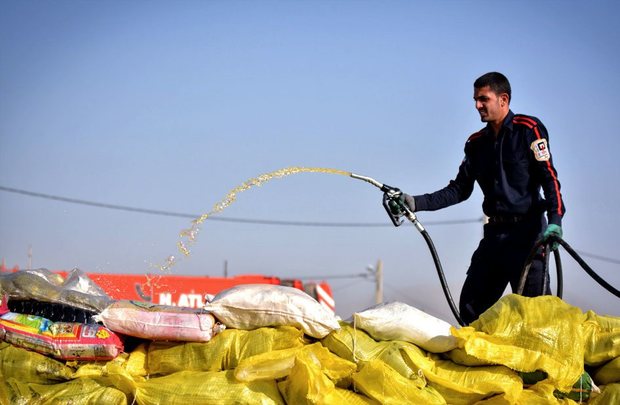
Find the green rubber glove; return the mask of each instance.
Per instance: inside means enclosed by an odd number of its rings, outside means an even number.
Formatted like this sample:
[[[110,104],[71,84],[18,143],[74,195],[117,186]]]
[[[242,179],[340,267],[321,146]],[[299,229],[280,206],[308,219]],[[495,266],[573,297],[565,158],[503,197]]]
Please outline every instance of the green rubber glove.
[[[562,229],[559,225],[553,224],[549,224],[543,234],[542,241],[546,242],[550,240],[558,238],[562,238],[563,234]],[[551,250],[553,251],[557,250],[559,244],[556,240],[556,242],[552,242],[551,246]]]

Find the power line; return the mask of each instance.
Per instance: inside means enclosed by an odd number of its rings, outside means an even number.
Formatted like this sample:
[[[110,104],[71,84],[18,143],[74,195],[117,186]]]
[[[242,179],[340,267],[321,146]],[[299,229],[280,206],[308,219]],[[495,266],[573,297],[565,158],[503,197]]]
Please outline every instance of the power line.
[[[188,218],[193,219],[199,218],[201,214],[180,213],[176,212],[143,208],[121,205],[104,203],[36,192],[8,187],[0,185],[0,191],[18,194],[45,199],[95,207],[141,213],[146,214],[165,216]],[[213,216],[206,219],[209,220],[236,223],[289,226],[324,227],[342,228],[349,227],[392,227],[393,225],[387,222],[377,223],[347,222],[321,222],[301,221],[269,220]],[[438,221],[425,221],[425,225],[453,225],[477,223],[481,223],[483,218],[475,219],[448,220]],[[580,255],[616,264],[620,264],[620,260],[590,253],[578,251]]]
[[[384,280],[384,288],[389,290],[401,297],[401,299],[406,300],[412,299],[411,298],[410,294],[406,294],[402,292],[397,288],[393,286],[389,283],[386,283]]]
[[[0,186],[0,191],[18,194],[45,199],[109,209],[141,213],[155,215],[187,218],[196,219],[202,215],[198,214],[183,213],[151,209],[104,203],[53,195],[2,186]],[[321,222],[301,221],[269,220],[213,216],[206,219],[215,221],[269,225],[296,226],[329,227],[390,227],[393,226],[389,221],[378,223],[344,222]],[[468,219],[463,220],[429,221],[426,224],[437,225],[448,225],[474,223],[480,223],[481,219]]]
[[[362,278],[367,279],[373,276],[369,273],[353,273],[355,274],[333,275],[321,275],[299,276],[295,276],[296,279],[302,279],[300,280],[309,279],[326,279],[324,280],[331,279],[341,279]]]
[[[8,192],[46,199],[91,206],[103,208],[136,212],[157,215],[173,216],[178,217],[195,218],[200,215],[187,214],[165,211],[132,207],[128,206],[110,204],[77,199],[41,193],[18,189],[0,186],[0,190]]]
[[[593,254],[581,251],[574,250],[579,254],[579,255],[588,257],[612,263],[619,264],[620,264],[620,260],[607,257]]]
[[[339,287],[333,287],[332,285],[332,292],[334,293],[339,292],[339,293],[346,289],[352,288],[352,287],[356,286],[364,280],[356,280],[358,281],[348,283],[343,285]]]

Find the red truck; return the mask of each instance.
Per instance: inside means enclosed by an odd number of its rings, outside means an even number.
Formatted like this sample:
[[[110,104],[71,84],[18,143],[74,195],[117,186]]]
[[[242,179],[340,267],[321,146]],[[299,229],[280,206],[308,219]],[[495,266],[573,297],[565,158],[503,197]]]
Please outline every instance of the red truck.
[[[155,304],[180,306],[197,308],[205,305],[205,294],[215,295],[223,290],[242,284],[270,284],[288,286],[296,288],[306,292],[333,313],[335,309],[335,303],[330,285],[324,281],[318,282],[303,282],[298,279],[282,279],[274,276],[254,275],[241,275],[230,277],[193,276],[165,274],[117,274],[87,273],[88,277],[106,292],[113,299],[121,299],[151,302]],[[9,269],[3,263],[0,267],[0,272],[10,272],[19,271],[18,266]],[[63,271],[53,271],[65,277],[69,272]]]

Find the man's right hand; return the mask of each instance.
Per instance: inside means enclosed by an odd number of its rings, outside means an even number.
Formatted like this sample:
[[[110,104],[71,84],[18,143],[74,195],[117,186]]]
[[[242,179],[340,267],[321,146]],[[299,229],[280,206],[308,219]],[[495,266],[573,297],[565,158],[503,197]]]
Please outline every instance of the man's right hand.
[[[403,192],[399,198],[400,202],[407,206],[412,212],[415,212],[415,201],[413,197]]]
[[[562,228],[558,225],[554,224],[549,224],[543,234],[542,241],[545,242],[551,241],[551,250],[553,251],[557,250],[559,243],[558,245],[557,239],[562,238],[563,234]]]

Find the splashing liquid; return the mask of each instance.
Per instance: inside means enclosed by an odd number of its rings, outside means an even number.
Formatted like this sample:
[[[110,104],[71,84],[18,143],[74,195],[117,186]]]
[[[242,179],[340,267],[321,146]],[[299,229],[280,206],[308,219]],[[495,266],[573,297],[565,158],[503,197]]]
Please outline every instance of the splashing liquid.
[[[260,187],[265,183],[273,179],[280,178],[299,173],[317,173],[336,174],[346,176],[351,176],[350,172],[336,169],[309,167],[287,167],[252,178],[244,182],[230,191],[220,202],[216,203],[210,211],[193,220],[190,228],[182,230],[180,234],[181,241],[177,242],[178,251],[183,255],[181,257],[190,255],[190,251],[189,247],[194,243],[200,230],[200,225],[207,219],[213,215],[222,211],[232,204],[236,199],[238,194],[256,186]],[[176,264],[178,260],[173,254],[167,258],[165,263],[159,266],[160,271],[166,271]]]

